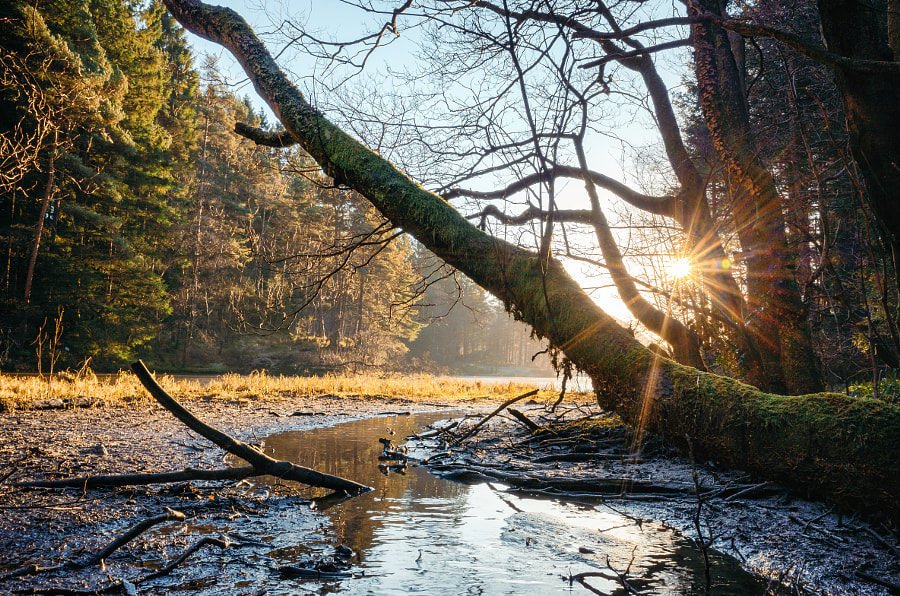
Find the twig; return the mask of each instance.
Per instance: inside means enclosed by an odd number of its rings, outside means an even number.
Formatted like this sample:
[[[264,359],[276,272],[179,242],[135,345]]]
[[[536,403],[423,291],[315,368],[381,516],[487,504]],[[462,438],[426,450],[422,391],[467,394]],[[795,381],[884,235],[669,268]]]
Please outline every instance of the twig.
[[[160,569],[136,580],[133,583],[137,584],[161,577],[170,573],[179,565],[189,558],[193,554],[202,548],[207,545],[215,546],[223,550],[231,546],[236,546],[230,542],[222,539],[209,537],[208,536],[201,539],[188,548],[180,555],[167,565]]]
[[[802,526],[801,531],[801,535],[804,535],[807,529],[810,528],[829,539],[839,542],[846,542],[845,538],[815,524],[813,522],[825,516],[823,515],[809,520],[805,520],[794,514],[791,513],[787,515],[789,519]]]
[[[457,446],[463,441],[474,435],[484,424],[509,406],[523,399],[536,395],[540,391],[536,389],[510,399],[503,403],[492,412],[480,421],[470,430],[450,444],[450,448]]]
[[[181,521],[185,519],[185,515],[178,511],[167,508],[167,512],[141,521],[130,528],[120,536],[112,541],[103,549],[98,553],[83,558],[73,563],[72,568],[83,568],[97,564],[109,557],[112,553],[139,536],[154,526],[165,521],[176,520]]]
[[[414,435],[410,435],[406,440],[421,440],[435,437],[439,435],[447,432],[459,425],[459,421],[455,420],[444,426]]]
[[[695,460],[693,446],[690,436],[684,435],[688,445],[691,464],[691,476],[697,501],[697,505],[693,517],[693,522],[698,538],[698,542],[704,561],[704,573],[706,593],[709,594],[712,585],[711,578],[711,567],[708,550],[708,546],[702,532],[702,509],[705,502],[702,492],[702,488]]]
[[[632,551],[631,558],[625,572],[620,572],[612,566],[608,554],[606,557],[606,565],[608,569],[614,573],[618,580],[625,589],[627,593],[632,594],[639,595],[642,593],[635,588],[627,579],[627,573],[629,572],[634,561],[636,545]]]

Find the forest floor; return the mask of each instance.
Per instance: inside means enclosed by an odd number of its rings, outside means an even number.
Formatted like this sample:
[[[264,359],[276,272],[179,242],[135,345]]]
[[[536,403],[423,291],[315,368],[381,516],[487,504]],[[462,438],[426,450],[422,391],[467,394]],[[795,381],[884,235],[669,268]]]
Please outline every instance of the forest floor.
[[[190,467],[222,468],[223,452],[186,428],[155,402],[139,398],[117,399],[87,407],[73,407],[84,395],[65,398],[62,410],[58,401],[30,401],[43,409],[13,409],[0,414],[0,594],[20,590],[50,593],[89,593],[99,587],[115,585],[122,578],[143,576],[175,557],[198,538],[163,525],[116,551],[103,565],[60,573],[34,573],[3,581],[2,575],[29,565],[49,566],[95,553],[129,527],[170,507],[191,516],[194,527],[209,526],[233,542],[228,558],[241,557],[259,543],[246,538],[248,523],[289,513],[315,539],[327,542],[320,520],[307,499],[287,484],[265,488],[239,483],[200,483],[104,490],[21,490],[16,481],[113,473],[175,471]],[[451,455],[436,461],[435,473],[463,479],[482,477],[574,499],[603,499],[626,512],[628,519],[658,520],[694,538],[698,500],[702,500],[701,529],[709,546],[740,559],[744,567],[779,584],[784,593],[895,594],[900,578],[896,536],[887,525],[837,513],[824,503],[804,500],[780,487],[706,465],[698,465],[649,438],[636,451],[633,436],[611,419],[591,410],[584,395],[576,408],[568,400],[561,416],[546,413],[552,394],[546,393],[523,408],[525,415],[542,426],[555,423],[559,431],[531,433],[507,417],[497,417]],[[315,428],[358,418],[413,411],[468,409],[479,415],[520,389],[510,387],[487,394],[476,391],[414,399],[388,394],[283,393],[265,399],[253,391],[198,390],[183,403],[202,420],[245,441],[258,443],[279,430]],[[184,579],[164,585],[171,591],[211,588]],[[230,593],[259,593],[249,581],[224,590]],[[590,422],[565,423],[587,417]],[[182,397],[170,382],[173,395]]]

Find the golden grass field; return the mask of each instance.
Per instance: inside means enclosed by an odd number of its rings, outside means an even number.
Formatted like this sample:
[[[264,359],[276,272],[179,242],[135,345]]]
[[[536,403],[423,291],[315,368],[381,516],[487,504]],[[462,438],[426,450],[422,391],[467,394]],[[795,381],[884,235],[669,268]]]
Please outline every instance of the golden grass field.
[[[300,396],[309,397],[331,395],[355,399],[383,399],[398,398],[415,401],[449,403],[464,401],[498,401],[535,389],[538,385],[523,383],[488,383],[428,375],[373,374],[359,375],[329,375],[310,377],[271,375],[262,372],[245,375],[228,373],[207,380],[178,378],[168,375],[159,375],[156,380],[177,399],[213,399],[282,400]],[[98,406],[122,406],[147,402],[151,399],[136,377],[128,371],[99,377],[89,371],[81,374],[66,373],[44,377],[0,374],[0,410],[25,409],[54,400],[70,403],[89,401]],[[553,391],[547,391],[548,398]]]

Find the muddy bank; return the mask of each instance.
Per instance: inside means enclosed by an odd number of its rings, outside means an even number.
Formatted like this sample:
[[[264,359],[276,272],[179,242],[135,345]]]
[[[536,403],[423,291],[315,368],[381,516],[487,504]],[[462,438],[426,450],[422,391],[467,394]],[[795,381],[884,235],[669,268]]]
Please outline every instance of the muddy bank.
[[[142,408],[113,408],[18,412],[0,416],[0,530],[0,574],[28,563],[48,565],[96,551],[135,522],[160,513],[166,506],[186,513],[188,521],[162,524],[109,557],[105,572],[98,567],[58,576],[34,576],[0,583],[0,592],[32,588],[94,589],[114,579],[139,577],[161,568],[205,534],[223,538],[233,543],[223,551],[209,545],[210,555],[197,557],[159,583],[171,590],[215,590],[227,567],[230,593],[257,593],[277,575],[278,555],[298,551],[323,560],[334,556],[342,538],[332,523],[310,508],[311,493],[295,486],[258,483],[200,483],[103,491],[19,491],[11,483],[23,479],[117,472],[147,472],[222,466],[222,453],[188,431],[163,410],[153,405]],[[696,493],[691,462],[648,439],[637,451],[633,438],[612,424],[605,435],[579,439],[578,449],[559,435],[532,440],[519,423],[502,417],[479,431],[460,452],[438,460],[437,473],[471,479],[475,475],[552,494],[562,492],[590,507],[618,512],[638,532],[659,531],[658,520],[695,539]],[[834,594],[887,594],[891,590],[872,581],[897,582],[896,542],[883,528],[832,512],[825,504],[804,501],[776,486],[763,486],[741,496],[740,491],[760,484],[739,474],[700,465],[696,470],[704,499],[700,524],[710,548],[736,557],[744,566],[791,589]],[[269,404],[245,400],[192,400],[186,404],[202,419],[247,441],[275,445],[273,434],[381,414],[438,408],[401,400],[352,401],[327,397],[292,399]],[[522,408],[530,419],[545,424],[543,404],[530,404]],[[418,447],[438,451],[443,447],[432,438]],[[567,411],[570,418],[590,414],[585,408]],[[602,484],[602,497],[585,495]],[[298,584],[286,583],[284,590],[299,589]],[[326,589],[315,583],[304,589]]]
[[[164,523],[117,551],[107,561],[107,572],[97,567],[58,574],[37,575],[0,582],[0,594],[29,588],[94,589],[113,578],[141,576],[173,559],[201,535],[195,528],[206,527],[240,545],[241,529],[253,529],[268,517],[290,515],[296,528],[315,536],[322,521],[297,485],[272,486],[247,483],[200,482],[109,490],[22,490],[13,486],[18,481],[116,473],[177,471],[188,467],[223,468],[224,453],[183,426],[161,407],[149,402],[141,406],[31,410],[26,409],[0,415],[0,575],[29,564],[47,566],[96,552],[135,523],[171,508],[186,513],[189,523]],[[184,402],[199,418],[250,443],[261,443],[267,435],[285,429],[300,430],[371,416],[437,407],[400,399],[349,400],[335,396],[286,398],[271,403],[249,400],[197,399]],[[194,589],[203,585],[203,576],[216,577],[215,564],[210,564],[182,588]],[[255,556],[247,549],[235,548],[225,558]]]

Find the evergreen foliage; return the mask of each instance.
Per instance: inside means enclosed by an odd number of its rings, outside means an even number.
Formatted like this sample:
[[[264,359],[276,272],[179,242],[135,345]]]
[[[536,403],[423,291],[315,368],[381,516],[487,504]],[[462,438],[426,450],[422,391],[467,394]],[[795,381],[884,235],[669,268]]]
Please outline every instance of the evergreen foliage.
[[[16,1],[0,7],[0,166],[0,242],[6,255],[0,277],[0,368],[7,370],[58,370],[88,362],[100,369],[113,369],[141,356],[171,370],[200,371],[267,369],[286,372],[317,370],[351,364],[395,366],[423,325],[413,245],[355,193],[334,187],[302,151],[263,149],[232,133],[237,121],[266,129],[265,117],[223,83],[213,59],[207,58],[198,69],[182,29],[158,1],[145,4],[114,0],[62,0],[34,5]]]

